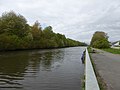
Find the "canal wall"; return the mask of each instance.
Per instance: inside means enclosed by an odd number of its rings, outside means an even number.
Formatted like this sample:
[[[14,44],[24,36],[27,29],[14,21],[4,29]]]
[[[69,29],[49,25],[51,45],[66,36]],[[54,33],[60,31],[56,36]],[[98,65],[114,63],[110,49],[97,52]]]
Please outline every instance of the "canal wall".
[[[96,76],[91,62],[88,52],[87,47],[86,49],[85,62],[85,90],[100,90]]]

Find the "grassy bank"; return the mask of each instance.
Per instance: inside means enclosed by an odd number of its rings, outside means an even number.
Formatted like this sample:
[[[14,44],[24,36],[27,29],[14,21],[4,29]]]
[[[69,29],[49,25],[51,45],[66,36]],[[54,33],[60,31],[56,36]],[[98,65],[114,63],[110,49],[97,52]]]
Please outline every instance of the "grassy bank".
[[[117,49],[109,48],[107,49],[102,49],[102,50],[115,54],[120,54],[120,49]]]

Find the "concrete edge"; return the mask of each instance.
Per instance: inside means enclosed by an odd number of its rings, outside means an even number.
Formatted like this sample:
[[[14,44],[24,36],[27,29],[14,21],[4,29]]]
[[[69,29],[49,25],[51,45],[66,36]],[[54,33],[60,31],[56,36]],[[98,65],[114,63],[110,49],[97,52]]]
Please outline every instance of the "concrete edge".
[[[94,70],[89,56],[87,48],[86,49],[85,63],[85,90],[100,90],[100,88],[98,84],[98,83]]]

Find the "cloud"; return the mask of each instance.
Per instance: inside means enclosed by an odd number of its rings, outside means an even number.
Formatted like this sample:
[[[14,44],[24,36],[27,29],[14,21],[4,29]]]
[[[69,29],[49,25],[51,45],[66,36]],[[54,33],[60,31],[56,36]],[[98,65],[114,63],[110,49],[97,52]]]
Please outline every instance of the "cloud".
[[[120,15],[120,1],[118,0],[75,0],[32,0],[15,0],[13,3],[13,0],[0,0],[0,14],[1,14],[6,11],[14,10],[16,12],[21,14],[27,18],[28,22],[28,23],[32,24],[36,21],[34,20],[39,20],[42,26],[45,26],[49,25],[53,26],[54,31],[60,33],[65,34],[67,37],[81,41],[89,42],[94,32],[99,30],[102,31],[107,32],[110,38],[110,41],[114,41],[119,40],[120,36],[120,19],[119,21]]]

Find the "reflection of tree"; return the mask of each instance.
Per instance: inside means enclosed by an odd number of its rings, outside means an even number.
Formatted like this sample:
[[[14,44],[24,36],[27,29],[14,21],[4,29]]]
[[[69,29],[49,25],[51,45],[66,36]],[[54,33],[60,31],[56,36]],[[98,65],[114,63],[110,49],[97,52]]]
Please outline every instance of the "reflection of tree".
[[[7,53],[5,54],[0,56],[0,83],[5,83],[9,85],[11,86],[9,87],[14,87],[14,85],[18,87],[19,88],[21,84],[17,82],[20,80],[23,80],[24,78],[23,79],[24,75],[25,70],[26,72],[26,68],[28,65],[28,58],[29,58],[27,54],[23,54],[21,56],[21,54],[19,55],[15,53],[10,54],[12,53]]]
[[[61,62],[64,54],[62,50],[55,49],[57,50],[50,50],[43,52],[34,53],[32,56],[31,63],[32,63],[32,67],[37,66],[36,68],[40,69],[41,70],[51,70],[52,66],[55,62]]]
[[[51,68],[51,66],[53,62],[54,53],[56,52],[48,51],[44,51],[46,52],[38,53],[34,53],[31,58],[30,63],[32,63],[28,65],[32,65],[30,66],[35,67],[37,68],[30,68],[33,69],[37,69],[46,70],[50,70]]]
[[[64,55],[62,51],[60,50],[52,50],[52,51],[44,53],[43,58],[41,60],[41,66],[43,69],[44,70],[51,70],[53,65],[54,65],[55,62],[59,62],[62,61],[63,55]]]
[[[12,76],[13,75],[17,75],[22,76],[22,73],[27,69],[25,69],[28,64],[28,58],[26,56],[22,56],[16,57],[17,56],[14,56],[10,57],[1,57],[0,60],[0,73],[6,74]]]
[[[52,68],[52,64],[53,66],[55,62],[61,62],[64,54],[62,50],[61,50],[55,49],[57,50],[46,50],[42,52],[43,51],[29,51],[15,52],[5,53],[1,54],[0,59],[0,89],[1,87],[1,83],[7,83],[3,85],[9,85],[13,87],[15,86],[17,88],[22,87],[22,85],[19,81],[23,80],[24,82],[24,78],[29,77],[27,78],[35,77],[40,70],[51,70]]]
[[[51,68],[52,61],[53,55],[52,56],[53,52],[47,52],[45,53],[44,53],[43,57],[41,59],[41,64],[44,69],[46,69],[46,70]]]

